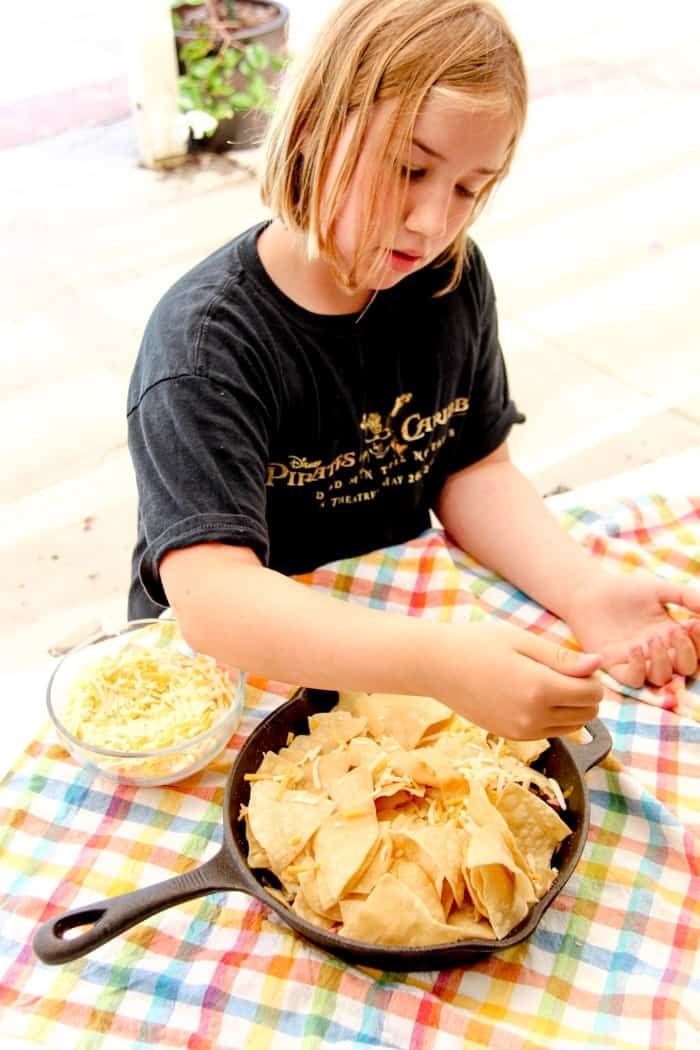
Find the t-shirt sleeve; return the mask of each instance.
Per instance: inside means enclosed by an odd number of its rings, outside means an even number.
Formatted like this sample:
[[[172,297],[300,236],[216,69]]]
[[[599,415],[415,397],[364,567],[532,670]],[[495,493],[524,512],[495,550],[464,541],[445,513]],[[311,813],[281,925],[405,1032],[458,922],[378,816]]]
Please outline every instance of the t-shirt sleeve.
[[[470,261],[469,286],[470,306],[477,321],[476,353],[465,365],[464,387],[469,396],[469,410],[464,417],[450,468],[451,474],[487,456],[506,440],[513,424],[525,422],[525,418],[511,398],[506,366],[499,338],[497,310],[493,284],[481,252],[474,245]]]
[[[270,409],[261,392],[269,384],[261,377],[259,364],[253,351],[235,347],[221,350],[227,354],[226,375],[212,364],[212,355],[201,355],[208,367],[173,374],[138,376],[133,382],[128,413],[128,441],[136,476],[139,499],[140,564],[136,567],[144,589],[154,602],[167,605],[159,574],[159,564],[166,551],[212,541],[252,548],[264,564],[268,561],[269,545],[265,513],[265,476],[271,424]],[[157,344],[141,357],[145,360],[164,358]],[[145,339],[159,340],[152,327]]]

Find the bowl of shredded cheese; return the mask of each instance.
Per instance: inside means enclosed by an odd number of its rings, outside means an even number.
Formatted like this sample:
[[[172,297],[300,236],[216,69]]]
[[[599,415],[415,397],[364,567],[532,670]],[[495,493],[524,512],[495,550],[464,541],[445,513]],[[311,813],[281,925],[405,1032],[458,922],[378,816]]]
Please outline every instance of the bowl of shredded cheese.
[[[209,656],[191,651],[182,637],[176,622],[169,620],[140,620],[78,646],[63,657],[52,674],[47,691],[47,710],[62,743],[79,764],[94,768],[112,780],[142,786],[157,786],[177,782],[204,768],[224,750],[240,720],[245,691],[245,674],[222,666]]]

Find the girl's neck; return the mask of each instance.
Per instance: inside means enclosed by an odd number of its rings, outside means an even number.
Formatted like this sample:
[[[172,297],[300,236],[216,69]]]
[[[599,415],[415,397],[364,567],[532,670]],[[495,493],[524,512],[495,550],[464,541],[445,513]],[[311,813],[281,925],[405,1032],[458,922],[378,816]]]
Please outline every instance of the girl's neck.
[[[314,313],[330,315],[354,314],[362,310],[370,300],[371,293],[364,290],[349,294],[338,285],[330,268],[322,259],[308,260],[302,238],[289,230],[276,218],[262,233],[257,241],[259,257],[269,277],[285,295],[298,305]]]

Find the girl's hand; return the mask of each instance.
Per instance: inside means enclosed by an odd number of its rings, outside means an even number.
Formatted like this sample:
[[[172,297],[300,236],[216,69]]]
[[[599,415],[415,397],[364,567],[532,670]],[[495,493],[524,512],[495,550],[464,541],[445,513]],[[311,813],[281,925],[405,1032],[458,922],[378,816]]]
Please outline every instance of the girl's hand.
[[[450,627],[449,645],[459,647],[454,654],[440,652],[438,676],[445,685],[431,694],[447,703],[458,713],[498,735],[513,739],[535,739],[571,733],[596,716],[603,693],[602,683],[592,676],[602,663],[599,655],[578,653],[563,646],[558,646],[517,627],[496,623],[470,624],[466,629]]]
[[[602,654],[604,669],[621,683],[638,689],[647,682],[654,686],[661,686],[668,682],[674,672],[686,676],[696,674],[700,657],[700,619],[694,618],[692,613],[700,613],[700,591],[692,587],[663,582],[651,576],[612,576],[603,572],[594,574],[588,587],[579,588],[572,598],[567,620],[577,639],[584,649],[592,649]],[[682,623],[672,617],[666,608],[668,604],[678,606],[687,614]]]

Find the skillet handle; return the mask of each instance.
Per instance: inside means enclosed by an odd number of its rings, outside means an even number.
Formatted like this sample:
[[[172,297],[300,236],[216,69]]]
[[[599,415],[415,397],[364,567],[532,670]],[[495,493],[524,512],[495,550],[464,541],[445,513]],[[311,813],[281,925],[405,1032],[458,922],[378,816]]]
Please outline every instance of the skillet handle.
[[[153,915],[171,906],[220,890],[241,890],[248,892],[243,884],[236,880],[234,872],[221,851],[207,862],[187,872],[154,885],[72,910],[45,922],[38,930],[33,939],[33,949],[42,962],[53,965],[69,962],[84,955]],[[80,927],[88,927],[84,932],[64,940],[65,934]]]
[[[596,718],[585,724],[585,728],[592,738],[586,743],[580,744],[567,739],[566,744],[579,771],[584,773],[603,760],[610,751],[613,743],[610,734],[601,719]]]

